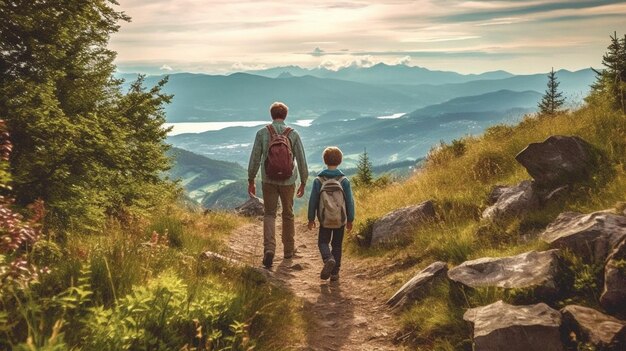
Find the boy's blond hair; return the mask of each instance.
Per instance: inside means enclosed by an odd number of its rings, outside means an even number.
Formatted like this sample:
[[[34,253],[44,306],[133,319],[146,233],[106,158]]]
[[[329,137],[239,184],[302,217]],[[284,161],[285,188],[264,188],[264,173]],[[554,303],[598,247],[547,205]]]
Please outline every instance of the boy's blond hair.
[[[337,147],[327,147],[323,152],[323,159],[325,164],[329,166],[338,166],[341,164],[343,155],[341,150]]]

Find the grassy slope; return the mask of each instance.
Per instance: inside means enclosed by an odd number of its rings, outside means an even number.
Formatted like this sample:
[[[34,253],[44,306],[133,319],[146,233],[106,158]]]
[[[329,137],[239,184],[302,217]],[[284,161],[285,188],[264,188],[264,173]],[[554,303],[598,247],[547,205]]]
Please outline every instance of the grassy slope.
[[[111,221],[100,235],[71,235],[62,247],[63,256],[53,256],[47,254],[49,263],[54,268],[51,274],[42,276],[42,284],[37,285],[34,296],[56,296],[70,285],[86,268],[89,290],[93,292],[86,305],[114,312],[115,307],[140,302],[129,303],[138,290],[156,284],[166,284],[171,276],[181,281],[187,291],[186,298],[193,302],[204,296],[211,301],[206,307],[219,318],[213,330],[202,329],[202,335],[213,333],[223,339],[236,322],[244,323],[238,342],[252,343],[256,350],[284,350],[301,337],[302,319],[296,311],[298,307],[289,293],[265,283],[263,278],[253,271],[225,266],[212,261],[204,261],[198,257],[206,250],[221,252],[224,248],[224,238],[234,229],[244,224],[246,220],[232,214],[216,212],[208,214],[192,213],[174,206],[157,209],[151,216],[126,225]],[[52,325],[57,318],[64,319],[67,326],[63,327],[64,341],[69,345],[83,345],[86,350],[105,346],[102,341],[97,342],[90,339],[89,323],[93,323],[94,319],[90,310],[72,309],[69,317],[64,314],[59,317],[47,309],[41,320],[34,312],[30,322],[37,322],[45,335],[51,332]],[[164,335],[167,330],[176,336],[194,335],[193,321],[180,316],[180,323],[158,334]],[[168,243],[156,246],[148,245],[153,232],[161,234],[168,233]],[[112,335],[105,337],[112,343],[118,334],[127,333],[122,326],[112,326]],[[26,328],[22,325],[15,337],[25,338]],[[285,336],[278,338],[267,330],[281,330]],[[187,310],[183,308],[170,313],[182,313]]]
[[[357,192],[357,233],[366,229],[369,221],[397,208],[431,199],[435,200],[441,217],[439,222],[416,230],[408,243],[381,249],[361,249],[352,242],[349,248],[353,256],[359,256],[374,267],[388,266],[391,261],[411,269],[396,271],[380,283],[385,296],[389,296],[417,271],[436,260],[446,261],[452,266],[467,260],[485,256],[505,256],[545,247],[533,234],[540,231],[561,212],[567,210],[586,212],[610,208],[626,198],[626,116],[618,114],[602,104],[585,107],[578,111],[553,117],[529,117],[517,126],[496,126],[487,130],[483,137],[463,139],[466,149],[462,156],[455,156],[452,147],[445,147],[431,156],[423,171],[405,182],[382,189],[362,190]],[[480,223],[479,216],[486,206],[485,200],[492,186],[499,184],[515,184],[530,177],[514,159],[515,155],[531,142],[537,142],[555,134],[566,135],[577,135],[589,142],[597,149],[601,163],[592,179],[586,183],[577,185],[570,196],[541,210],[496,226]],[[487,289],[468,292],[442,283],[432,295],[402,314],[407,340],[411,340],[420,349],[455,349],[468,347],[470,331],[462,319],[462,314],[466,308],[493,302],[499,299],[517,302],[534,302],[532,297],[499,290]],[[570,270],[572,281],[563,284],[573,291],[570,295],[564,294],[559,301],[553,301],[553,305],[573,300],[588,305],[597,305],[598,268],[587,266],[570,258]],[[583,287],[596,285],[596,291]],[[591,272],[585,278],[583,272]]]

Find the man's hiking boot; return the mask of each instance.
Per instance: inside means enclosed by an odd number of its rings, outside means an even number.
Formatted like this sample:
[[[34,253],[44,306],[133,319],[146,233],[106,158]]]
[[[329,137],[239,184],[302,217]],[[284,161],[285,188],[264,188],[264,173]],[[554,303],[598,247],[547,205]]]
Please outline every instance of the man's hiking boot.
[[[330,277],[330,281],[338,281],[339,279],[339,273],[334,273],[336,274],[331,274]]]
[[[298,249],[293,249],[295,250],[289,253],[285,253],[284,255],[284,259],[290,259],[295,258],[300,256],[296,256],[297,250]]]
[[[320,277],[322,280],[326,280],[330,278],[331,274],[332,271],[336,264],[336,262],[334,258],[330,258],[325,261],[324,260],[324,265],[320,273]]]
[[[273,263],[274,253],[269,251],[266,251],[263,258],[263,265],[268,269],[272,267]]]

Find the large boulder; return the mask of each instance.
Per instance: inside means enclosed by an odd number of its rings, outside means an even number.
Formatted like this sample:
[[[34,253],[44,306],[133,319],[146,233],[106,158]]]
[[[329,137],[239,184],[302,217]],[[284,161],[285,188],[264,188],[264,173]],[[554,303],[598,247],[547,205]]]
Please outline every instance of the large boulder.
[[[626,318],[626,238],[613,250],[608,259],[605,268],[604,290],[600,298],[601,305],[610,313],[618,315],[623,318]]]
[[[236,208],[235,207],[235,212],[239,214],[244,216],[255,217],[264,215],[264,203],[262,199],[258,197],[252,197],[243,204]]]
[[[583,214],[572,212],[568,212],[560,214],[555,221],[550,224],[540,236],[542,240],[550,244],[551,248],[558,248],[569,249],[574,253],[592,262],[603,264],[609,253],[626,235],[626,217],[606,211],[601,211],[588,214]]]
[[[522,164],[537,183],[539,186],[556,186],[568,184],[585,178],[590,174],[593,167],[593,158],[590,151],[591,149],[590,145],[581,138],[573,136],[560,136],[552,136],[540,143],[531,143],[515,157],[518,162]]]
[[[498,351],[502,350],[513,351],[563,351],[563,346],[560,336],[561,316],[559,312],[542,303],[534,305],[520,306],[515,306],[499,301],[490,305],[469,309],[462,317],[473,324],[474,351]]]
[[[626,323],[615,318],[604,314],[594,309],[576,305],[570,305],[565,307],[561,310],[563,321],[563,325],[566,332],[573,332],[576,336],[576,341],[587,343],[592,345],[598,349],[607,350],[622,350],[626,349]]]
[[[404,238],[410,231],[414,229],[422,223],[426,221],[434,219],[436,217],[433,201],[427,201],[417,205],[409,206],[396,210],[387,214],[373,224],[370,244],[373,246],[388,242],[392,242]]]
[[[489,220],[495,221],[521,214],[538,207],[539,203],[539,199],[531,181],[523,181],[516,186],[505,188],[498,197],[496,203],[484,210],[482,217]]]
[[[556,277],[558,273],[558,250],[551,250],[542,252],[532,251],[510,257],[494,258],[487,257],[465,262],[449,271],[447,276],[452,280],[473,288],[482,287],[494,287],[524,289],[531,288],[539,295],[550,295],[557,292]]]
[[[400,288],[386,303],[390,308],[402,308],[407,306],[426,294],[434,282],[445,276],[447,269],[447,264],[444,262],[438,261],[433,263],[426,268],[422,270]]]

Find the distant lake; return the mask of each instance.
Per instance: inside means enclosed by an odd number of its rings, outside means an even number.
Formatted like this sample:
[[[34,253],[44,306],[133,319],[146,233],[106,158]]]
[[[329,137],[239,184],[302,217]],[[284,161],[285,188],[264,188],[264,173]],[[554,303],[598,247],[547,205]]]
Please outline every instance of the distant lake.
[[[231,127],[253,127],[263,125],[269,123],[269,121],[234,121],[230,122],[191,122],[169,123],[164,124],[165,127],[174,127],[168,134],[170,136],[187,133],[200,133],[208,131],[215,131]],[[294,123],[287,123],[303,127],[309,127],[314,119],[304,119],[302,120],[298,120]]]

